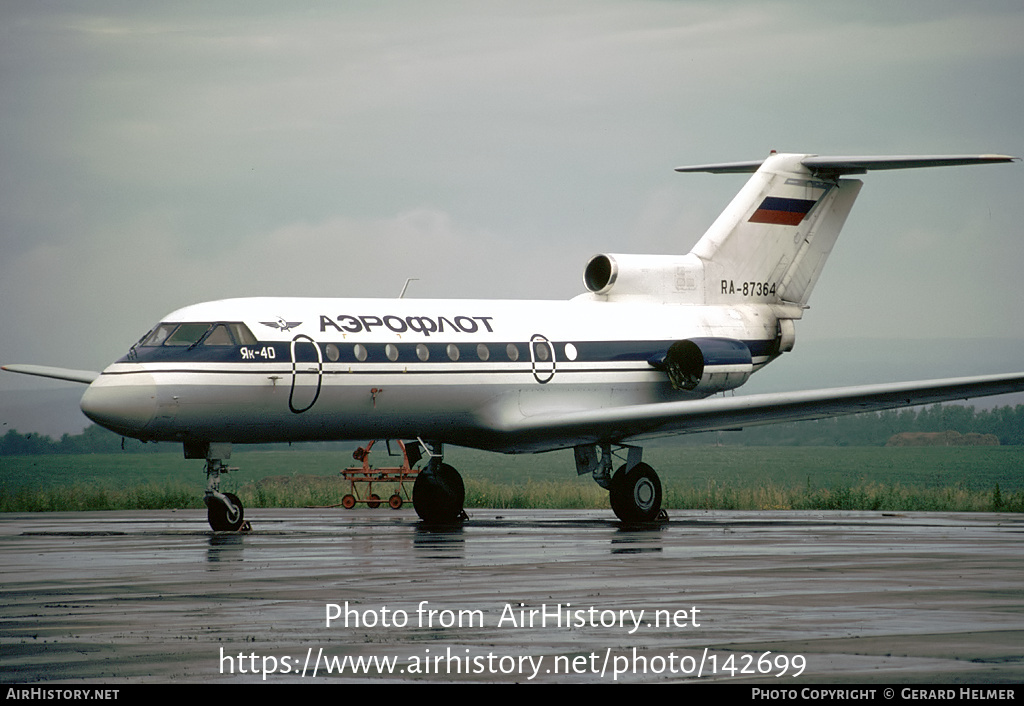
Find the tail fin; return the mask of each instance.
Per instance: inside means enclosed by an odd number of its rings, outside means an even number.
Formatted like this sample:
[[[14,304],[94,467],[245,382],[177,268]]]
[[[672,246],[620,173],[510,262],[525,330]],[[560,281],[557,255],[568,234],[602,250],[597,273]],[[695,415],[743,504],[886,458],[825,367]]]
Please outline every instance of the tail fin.
[[[823,157],[811,155],[773,154],[763,161],[714,164],[677,168],[679,172],[755,173],[690,252],[703,262],[706,303],[735,303],[738,297],[748,301],[805,305],[862,185],[860,180],[839,178],[847,174],[863,174],[868,170],[1008,162],[1015,158],[1000,155],[899,157]]]
[[[686,256],[601,254],[592,257],[584,271],[585,299],[606,301],[651,300],[692,304],[730,304],[754,302],[785,306],[786,318],[799,318],[863,183],[842,176],[875,170],[1011,162],[1015,157],[996,155],[962,156],[829,157],[774,153],[765,160],[680,167],[677,172],[753,173],[751,179]]]

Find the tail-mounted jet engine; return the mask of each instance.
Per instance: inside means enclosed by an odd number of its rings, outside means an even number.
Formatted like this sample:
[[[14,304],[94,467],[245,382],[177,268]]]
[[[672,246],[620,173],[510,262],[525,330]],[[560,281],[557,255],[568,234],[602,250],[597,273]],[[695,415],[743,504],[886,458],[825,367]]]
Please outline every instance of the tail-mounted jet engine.
[[[680,256],[616,254],[600,254],[591,258],[584,271],[584,283],[590,293],[612,300],[634,297],[657,297],[661,300],[696,303],[702,303],[704,283],[704,267],[700,259],[691,254]]]
[[[748,380],[753,371],[752,357],[749,348],[741,341],[725,338],[696,338],[676,342],[671,345],[665,354],[653,358],[648,361],[654,368],[665,371],[673,387],[678,390],[694,391],[708,394],[737,388]]]

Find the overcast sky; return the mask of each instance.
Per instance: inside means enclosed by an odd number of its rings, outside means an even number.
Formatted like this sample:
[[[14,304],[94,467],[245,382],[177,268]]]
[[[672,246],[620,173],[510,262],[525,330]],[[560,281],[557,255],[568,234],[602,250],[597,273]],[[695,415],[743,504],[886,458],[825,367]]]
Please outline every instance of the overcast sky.
[[[770,150],[832,154],[1024,153],[1024,6],[1017,0],[1002,2],[748,2],[592,1],[263,3],[38,2],[0,3],[0,361],[101,370],[171,310],[198,301],[247,295],[397,296],[406,277],[416,277],[408,297],[568,298],[581,291],[582,266],[597,252],[685,253],[745,181],[743,176],[675,174],[675,165],[760,158]],[[871,173],[796,334],[798,344],[829,339],[1024,339],[1021,286],[1024,270],[1024,164]],[[3,373],[0,391],[48,384],[43,380]],[[968,358],[963,373],[998,372]]]

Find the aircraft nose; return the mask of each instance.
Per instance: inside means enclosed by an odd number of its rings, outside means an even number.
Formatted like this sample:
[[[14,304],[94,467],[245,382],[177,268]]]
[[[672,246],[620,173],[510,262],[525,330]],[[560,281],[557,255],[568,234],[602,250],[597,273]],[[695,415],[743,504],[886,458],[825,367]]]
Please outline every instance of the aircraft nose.
[[[150,376],[127,375],[119,376],[115,379],[108,375],[101,375],[87,389],[81,400],[80,406],[84,414],[94,422],[118,434],[135,438],[144,436],[143,432],[152,420],[156,410],[156,387]]]

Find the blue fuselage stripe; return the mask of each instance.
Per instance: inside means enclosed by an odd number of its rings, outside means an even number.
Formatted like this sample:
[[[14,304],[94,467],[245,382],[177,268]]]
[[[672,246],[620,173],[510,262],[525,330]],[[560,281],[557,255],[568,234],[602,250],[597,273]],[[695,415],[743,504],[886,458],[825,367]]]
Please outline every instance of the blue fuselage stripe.
[[[483,344],[486,348],[464,341],[460,344],[440,342],[422,343],[317,343],[319,354],[307,340],[294,347],[295,362],[333,364],[392,363],[427,364],[529,362],[531,358],[528,342],[490,342]],[[292,345],[288,342],[264,342],[246,346],[201,346],[194,348],[166,346],[136,348],[133,353],[120,359],[119,363],[264,363],[274,362],[290,364],[292,360]],[[674,341],[585,341],[581,342],[551,342],[555,363],[574,363],[644,362],[665,354]],[[749,348],[752,358],[772,356],[775,340],[751,340],[742,342]],[[575,355],[571,360],[566,351],[567,344],[575,348]],[[457,359],[450,357],[449,346],[457,346]],[[393,357],[389,357],[386,346],[391,346]]]

